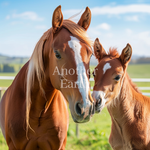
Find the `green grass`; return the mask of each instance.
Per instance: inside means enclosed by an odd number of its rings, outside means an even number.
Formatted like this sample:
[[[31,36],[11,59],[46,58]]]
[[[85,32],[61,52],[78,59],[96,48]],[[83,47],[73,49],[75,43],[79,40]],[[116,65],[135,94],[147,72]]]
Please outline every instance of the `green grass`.
[[[12,82],[12,80],[0,80],[0,87],[8,87]]]
[[[99,114],[95,114],[92,118],[90,122],[82,124],[78,124],[79,128],[79,138],[77,138],[75,134],[76,132],[75,124],[72,119],[70,116],[70,121],[68,133],[67,140],[66,150],[87,150],[109,150],[111,149],[109,144],[108,141],[110,130],[111,121],[108,112],[106,108]]]
[[[137,65],[129,65],[127,71],[130,77],[133,78],[150,78],[150,64],[139,64]],[[138,83],[134,83],[139,87],[150,87],[150,82],[145,82],[147,83],[143,82],[136,82]],[[142,90],[142,92],[149,93],[150,93],[150,90]]]
[[[133,78],[150,78],[150,64],[140,64],[136,65],[129,65],[127,69],[127,71],[130,77]]]
[[[0,87],[9,87],[7,86],[11,85],[12,81],[13,80],[0,80]],[[16,76],[17,73],[0,73],[0,76]]]
[[[99,114],[95,114],[92,118],[90,122],[82,124],[79,124],[79,138],[76,137],[76,125],[73,121],[70,115],[70,118],[69,116],[70,122],[68,132],[67,141],[66,150],[111,150],[111,148],[108,142],[109,134],[110,136],[111,125],[111,121],[110,117],[106,108]],[[146,65],[129,65],[128,69],[128,73],[131,78],[150,78],[150,64]],[[8,149],[6,145],[6,143],[0,131],[0,150],[6,150]],[[0,80],[0,87],[8,87],[11,83],[12,81]],[[139,86],[142,87],[150,87],[150,83],[135,83]],[[0,76],[15,76],[16,74],[17,73],[11,74],[4,74],[0,73]],[[92,87],[94,84],[94,82],[92,82],[91,85]],[[146,91],[144,92],[149,92],[150,94],[150,91]],[[94,68],[93,66],[92,69]]]
[[[0,131],[0,150],[8,150],[6,143],[1,132],[1,129]]]

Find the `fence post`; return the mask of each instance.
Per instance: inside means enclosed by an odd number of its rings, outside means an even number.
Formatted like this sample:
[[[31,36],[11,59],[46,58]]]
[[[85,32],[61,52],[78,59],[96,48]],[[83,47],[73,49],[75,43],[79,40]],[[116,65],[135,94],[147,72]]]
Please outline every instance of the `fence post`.
[[[79,127],[77,123],[76,124],[76,136],[78,139],[79,135]]]

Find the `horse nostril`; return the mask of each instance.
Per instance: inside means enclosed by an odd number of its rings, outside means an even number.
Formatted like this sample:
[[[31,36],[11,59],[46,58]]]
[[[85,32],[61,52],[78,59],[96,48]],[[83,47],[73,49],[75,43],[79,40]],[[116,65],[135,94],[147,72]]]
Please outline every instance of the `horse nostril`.
[[[84,112],[84,110],[83,106],[79,103],[77,103],[75,109],[77,114],[81,116]]]
[[[102,99],[99,97],[96,102],[97,105],[100,105],[102,103]]]

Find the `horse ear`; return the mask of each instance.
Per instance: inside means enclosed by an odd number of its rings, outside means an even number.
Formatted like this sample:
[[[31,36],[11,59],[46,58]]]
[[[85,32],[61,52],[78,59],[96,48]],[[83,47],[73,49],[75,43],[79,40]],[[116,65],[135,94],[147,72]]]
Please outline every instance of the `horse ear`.
[[[89,8],[90,7],[86,7],[86,9],[82,15],[78,23],[78,25],[79,25],[85,29],[86,30],[87,30],[91,22],[91,12]]]
[[[54,10],[53,14],[52,23],[53,31],[55,34],[62,25],[63,21],[63,15],[61,9],[61,5],[60,5]]]
[[[101,59],[105,56],[107,55],[106,52],[103,47],[101,43],[100,43],[98,38],[96,38],[94,44],[94,52],[95,56],[98,60],[99,62],[100,60]]]
[[[126,66],[129,62],[131,58],[132,54],[132,48],[130,44],[128,43],[124,49],[123,49],[121,54],[120,57],[121,62],[123,66]]]

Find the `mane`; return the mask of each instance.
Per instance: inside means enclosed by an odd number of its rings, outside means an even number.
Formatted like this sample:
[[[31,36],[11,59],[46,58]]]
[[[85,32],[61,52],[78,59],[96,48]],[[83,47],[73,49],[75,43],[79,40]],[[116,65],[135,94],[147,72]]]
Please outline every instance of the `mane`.
[[[32,88],[35,82],[35,77],[36,75],[39,85],[40,91],[41,91],[43,95],[44,93],[44,89],[42,87],[42,82],[44,79],[45,78],[44,73],[44,65],[42,56],[44,55],[42,55],[43,45],[44,43],[52,33],[52,29],[50,29],[46,32],[45,32],[38,42],[35,47],[32,55],[30,59],[28,68],[27,77],[26,94],[26,135],[27,137],[28,129],[29,127],[32,131],[34,130],[30,127],[29,122],[29,116],[31,105],[31,94]]]
[[[117,50],[117,48],[109,48],[108,55],[107,56],[115,58],[118,58],[120,56]]]
[[[43,96],[45,95],[45,92],[42,86],[42,83],[45,79],[44,67],[43,56],[43,46],[46,40],[49,39],[50,41],[50,45],[52,44],[53,38],[53,31],[51,27],[49,30],[45,32],[36,45],[32,55],[30,59],[28,68],[27,77],[26,95],[26,135],[27,137],[28,129],[29,127],[32,131],[33,130],[30,126],[29,121],[29,116],[31,105],[31,93],[33,86],[35,82],[35,77],[37,77],[38,82],[40,91]],[[64,20],[63,22],[62,29],[63,27],[65,28],[74,36],[78,38],[78,39],[86,44],[90,47],[92,47],[92,42],[89,38],[86,32],[82,27],[70,20]]]
[[[126,76],[130,84],[134,90],[138,93],[142,94],[142,93],[139,89],[136,84],[133,83],[133,82],[127,73],[126,72]]]
[[[88,45],[90,47],[94,46],[93,45],[93,43],[88,36],[86,32],[82,27],[70,20],[65,20],[64,19],[63,24],[62,26],[69,30],[73,35],[81,41]]]

